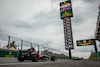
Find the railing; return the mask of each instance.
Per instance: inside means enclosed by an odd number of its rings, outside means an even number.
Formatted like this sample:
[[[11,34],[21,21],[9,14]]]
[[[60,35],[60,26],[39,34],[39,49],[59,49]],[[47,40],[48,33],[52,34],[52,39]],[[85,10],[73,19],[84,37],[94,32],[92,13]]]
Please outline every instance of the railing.
[[[50,48],[49,46],[47,47],[43,45],[40,45],[38,43],[33,43],[29,41],[28,41],[18,38],[4,34],[0,33],[0,50],[2,49],[6,49],[6,50],[13,50],[13,49],[11,49],[11,43],[13,43],[16,49],[13,51],[24,50],[24,49],[29,49],[30,47],[34,47],[36,51],[39,51],[41,53],[41,51],[47,51],[53,53],[53,54],[58,54],[61,55],[61,54],[65,56],[68,56],[68,53],[66,53],[62,51],[53,48]],[[1,47],[6,46],[4,48]],[[47,43],[48,46],[48,43]],[[3,54],[1,53],[1,54]],[[14,43],[13,42],[14,42]],[[1,52],[1,51],[0,51]],[[8,53],[9,53],[9,52]],[[8,54],[9,55],[9,54]]]

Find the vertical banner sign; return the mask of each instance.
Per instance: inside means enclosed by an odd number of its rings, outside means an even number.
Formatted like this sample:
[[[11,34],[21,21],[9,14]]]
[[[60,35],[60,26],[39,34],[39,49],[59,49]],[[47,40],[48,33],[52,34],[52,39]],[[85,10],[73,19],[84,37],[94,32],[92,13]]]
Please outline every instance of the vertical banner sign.
[[[74,49],[73,42],[72,34],[71,21],[69,17],[63,19],[64,26],[64,30],[65,42],[65,48],[66,50],[70,49]]]

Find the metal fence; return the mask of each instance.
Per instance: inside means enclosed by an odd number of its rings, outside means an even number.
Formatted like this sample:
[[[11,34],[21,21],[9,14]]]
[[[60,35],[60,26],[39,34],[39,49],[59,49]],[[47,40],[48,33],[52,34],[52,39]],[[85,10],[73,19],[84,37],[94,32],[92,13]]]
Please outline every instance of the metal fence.
[[[22,50],[27,49],[31,47],[34,47],[37,52],[38,50],[41,54],[41,50],[42,51],[48,50],[46,51],[51,52],[57,54],[62,54],[68,56],[68,53],[62,51],[52,48],[48,47],[50,46],[46,47],[48,46],[38,45],[40,44],[30,42],[22,39],[11,36],[4,34],[0,33],[0,48],[4,46],[6,46],[8,50],[9,48],[10,50],[10,42],[11,44],[14,40],[14,44],[16,45],[16,49]]]

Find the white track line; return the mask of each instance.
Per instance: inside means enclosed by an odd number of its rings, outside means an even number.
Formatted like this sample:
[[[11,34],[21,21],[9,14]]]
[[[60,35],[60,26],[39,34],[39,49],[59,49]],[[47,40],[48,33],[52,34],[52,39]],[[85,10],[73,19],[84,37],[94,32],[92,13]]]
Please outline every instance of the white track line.
[[[12,65],[23,64],[34,64],[32,63],[2,63],[4,64],[0,64],[1,65]]]
[[[37,66],[38,64],[42,64],[51,63],[49,62],[27,62],[23,63],[4,63],[0,64],[1,65],[15,65],[22,64],[20,65],[25,64],[33,64]]]
[[[51,63],[60,62],[67,62],[65,61],[51,61],[47,62],[24,62],[12,63],[1,63],[0,65],[13,65],[26,64],[32,64],[36,65],[41,64]]]

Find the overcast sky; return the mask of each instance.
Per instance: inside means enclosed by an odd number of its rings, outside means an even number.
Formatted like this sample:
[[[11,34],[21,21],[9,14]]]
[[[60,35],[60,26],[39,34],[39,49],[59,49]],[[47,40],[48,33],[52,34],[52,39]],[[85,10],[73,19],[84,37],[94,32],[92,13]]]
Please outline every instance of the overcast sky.
[[[60,51],[68,52],[68,50],[65,50],[64,37],[63,22],[64,21],[60,19],[60,8],[59,3],[67,0],[0,0],[0,33],[3,33],[12,36],[29,41],[30,41],[34,43],[39,43],[37,44],[48,46],[57,49],[62,50]],[[74,17],[71,17],[72,28],[73,36],[74,46],[74,50],[72,50],[72,56],[75,56],[87,58],[90,56],[90,52],[93,50],[94,52],[94,48],[93,46],[89,46],[77,47],[76,44],[76,40],[89,39],[94,38],[95,34],[97,18],[99,9],[98,10],[99,3],[100,5],[100,0],[72,0],[73,16]],[[49,45],[44,44],[46,43],[49,43]]]

